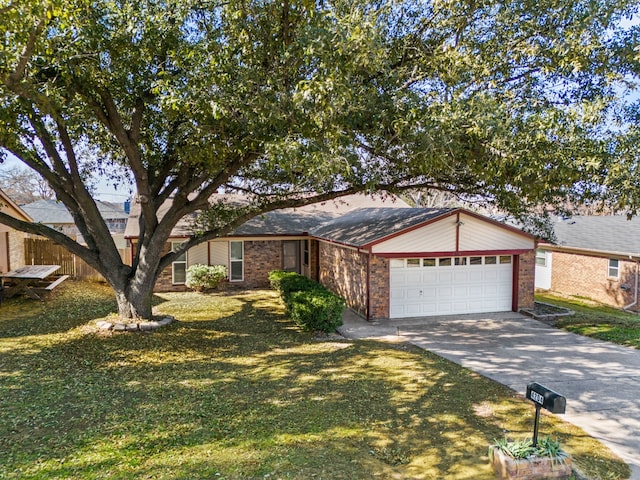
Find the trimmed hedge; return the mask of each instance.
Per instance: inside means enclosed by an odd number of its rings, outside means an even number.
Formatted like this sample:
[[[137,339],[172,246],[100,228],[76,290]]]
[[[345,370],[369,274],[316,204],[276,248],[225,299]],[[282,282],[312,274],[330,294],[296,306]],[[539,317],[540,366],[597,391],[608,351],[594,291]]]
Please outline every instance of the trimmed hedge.
[[[320,288],[324,288],[324,287],[302,275],[292,272],[281,271],[273,271],[269,273],[269,278],[271,287],[279,292],[283,298],[287,297],[289,293],[298,291],[309,290],[319,287]]]
[[[342,317],[345,307],[345,300],[331,292],[318,283],[296,273],[280,271],[271,271],[268,276],[272,287],[279,292],[293,321],[301,328],[306,331],[317,331],[330,332],[342,325]]]

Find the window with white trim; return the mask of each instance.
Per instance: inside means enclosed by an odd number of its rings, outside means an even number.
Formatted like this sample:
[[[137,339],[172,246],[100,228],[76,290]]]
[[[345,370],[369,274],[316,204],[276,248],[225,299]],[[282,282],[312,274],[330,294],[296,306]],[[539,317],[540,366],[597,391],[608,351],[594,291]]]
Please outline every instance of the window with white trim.
[[[229,280],[233,282],[236,281],[244,281],[244,262],[243,241],[230,241],[230,265]]]
[[[546,267],[547,257],[546,251],[544,250],[537,249],[536,251],[535,258],[535,264],[539,266]]]
[[[176,258],[172,263],[172,284],[184,284],[186,281],[186,274],[187,256],[186,252],[184,252]],[[175,251],[181,246],[183,242],[171,242],[171,250]]]
[[[617,259],[609,259],[608,268],[608,276],[611,278],[618,278],[619,276],[619,260]]]

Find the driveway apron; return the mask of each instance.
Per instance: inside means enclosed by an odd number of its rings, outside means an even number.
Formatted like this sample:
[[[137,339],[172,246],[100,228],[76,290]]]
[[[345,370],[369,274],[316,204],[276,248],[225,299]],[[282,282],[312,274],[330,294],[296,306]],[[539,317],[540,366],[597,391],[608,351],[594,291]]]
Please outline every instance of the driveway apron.
[[[486,314],[382,321],[375,324],[364,321],[348,311],[345,315],[345,325],[339,329],[343,336],[350,338],[399,337],[481,374],[524,394],[528,383],[535,381],[565,396],[567,400],[566,414],[562,418],[582,428],[591,435],[599,439],[632,466],[632,480],[640,480],[640,351],[606,342],[594,340],[550,327],[543,323],[515,313]]]

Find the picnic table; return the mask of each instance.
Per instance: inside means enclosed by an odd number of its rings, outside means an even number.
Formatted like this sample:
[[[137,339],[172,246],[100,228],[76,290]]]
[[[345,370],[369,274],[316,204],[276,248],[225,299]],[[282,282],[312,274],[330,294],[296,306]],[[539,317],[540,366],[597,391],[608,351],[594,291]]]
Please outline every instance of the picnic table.
[[[6,273],[0,275],[0,282],[10,280],[10,285],[4,289],[4,297],[9,298],[22,293],[34,299],[41,300],[39,293],[50,291],[68,278],[68,274],[56,277],[50,277],[61,267],[58,265],[26,265]]]

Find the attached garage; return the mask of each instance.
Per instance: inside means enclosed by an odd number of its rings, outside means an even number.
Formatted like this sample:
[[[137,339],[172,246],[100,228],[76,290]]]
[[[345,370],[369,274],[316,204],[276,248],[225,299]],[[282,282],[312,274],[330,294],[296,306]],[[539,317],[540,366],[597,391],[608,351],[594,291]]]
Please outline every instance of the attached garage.
[[[311,232],[321,241],[320,278],[324,284],[346,298],[348,304],[368,319],[421,317],[510,311],[533,306],[535,239],[530,235],[518,229],[463,209],[361,209],[337,219]]]
[[[457,257],[390,259],[390,318],[396,318],[506,311],[512,310],[513,290],[513,255],[493,255],[481,256]]]

